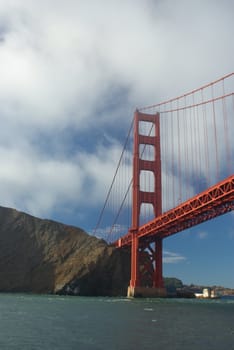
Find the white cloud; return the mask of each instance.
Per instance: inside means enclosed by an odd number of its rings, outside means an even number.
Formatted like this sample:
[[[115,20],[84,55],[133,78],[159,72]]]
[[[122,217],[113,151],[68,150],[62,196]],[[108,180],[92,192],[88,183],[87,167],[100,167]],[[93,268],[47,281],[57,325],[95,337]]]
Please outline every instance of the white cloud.
[[[122,225],[116,224],[116,225],[103,228],[97,228],[97,230],[94,230],[90,233],[93,234],[98,238],[106,240],[109,244],[110,243],[115,241],[128,232],[128,228],[127,227]]]
[[[1,81],[0,90],[7,101],[15,101],[22,110],[22,120],[27,117],[27,122],[54,126],[59,122],[75,122],[72,112],[77,111],[76,120],[80,121],[91,114],[96,106],[105,95],[111,86],[116,85],[127,87],[132,98],[133,108],[137,104],[155,101],[158,96],[165,98],[168,93],[173,95],[208,79],[224,74],[232,68],[232,62],[222,53],[228,49],[230,53],[233,49],[232,42],[225,40],[232,25],[231,11],[225,2],[221,4],[208,1],[205,5],[194,1],[188,5],[186,1],[180,1],[176,7],[170,1],[155,6],[152,10],[150,1],[143,2],[121,1],[117,4],[111,1],[102,1],[101,5],[89,1],[82,3],[74,1],[56,2],[56,11],[54,11],[54,2],[39,2],[27,1],[19,6],[18,1],[13,1],[11,7],[6,3],[5,15],[8,31],[1,46]],[[215,25],[218,19],[222,24],[217,31]],[[219,67],[223,67],[221,72]]]
[[[231,71],[233,67],[232,59],[234,50],[232,36],[234,4],[230,1],[190,1],[180,0],[176,7],[172,1],[132,0],[111,1],[104,0],[100,2],[71,0],[65,1],[52,1],[14,0],[10,1],[2,0],[0,6],[0,118],[1,204],[15,206],[37,215],[50,215],[56,206],[69,202],[86,203],[91,195],[90,205],[100,205],[106,193],[106,186],[110,183],[120,153],[121,147],[115,139],[109,140],[109,146],[104,149],[99,140],[94,137],[92,147],[84,142],[80,146],[79,139],[94,133],[95,127],[115,138],[119,128],[127,129],[131,118],[130,114],[136,106],[150,104],[184,92]],[[75,139],[63,138],[63,133],[70,128],[76,133]],[[51,141],[44,144],[45,139]]]
[[[0,190],[2,198],[0,203],[3,205],[16,207],[36,215],[45,215],[51,212],[56,206],[65,202],[75,202],[79,197],[79,193],[83,193],[81,191],[83,180],[83,176],[82,169],[70,162],[48,159],[43,159],[35,153],[26,152],[22,154],[22,150],[8,150],[0,148],[1,165],[2,167],[0,174]]]
[[[208,236],[208,232],[203,231],[199,231],[197,234],[197,237],[202,240],[207,238]]]
[[[186,257],[183,256],[177,253],[172,252],[168,251],[164,251],[163,254],[163,263],[174,264],[182,262],[186,260]]]

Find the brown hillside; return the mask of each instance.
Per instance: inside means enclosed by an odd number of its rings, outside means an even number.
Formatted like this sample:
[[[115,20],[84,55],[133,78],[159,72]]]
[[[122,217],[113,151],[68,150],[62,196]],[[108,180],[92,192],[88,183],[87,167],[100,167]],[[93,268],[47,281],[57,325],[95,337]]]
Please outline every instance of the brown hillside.
[[[0,207],[0,291],[9,292],[57,293],[64,293],[86,295],[126,295],[127,286],[129,282],[129,267],[130,263],[129,252],[125,251],[121,251],[107,245],[104,241],[88,235],[81,229],[48,220],[43,220],[9,208]]]

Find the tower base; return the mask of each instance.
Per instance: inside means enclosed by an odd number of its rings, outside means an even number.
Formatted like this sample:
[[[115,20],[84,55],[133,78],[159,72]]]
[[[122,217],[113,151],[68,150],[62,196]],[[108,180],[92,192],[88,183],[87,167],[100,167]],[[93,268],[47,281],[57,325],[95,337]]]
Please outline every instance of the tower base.
[[[129,286],[128,288],[127,297],[131,297],[135,298],[140,297],[150,298],[161,297],[165,297],[167,296],[167,292],[165,288],[161,288],[143,287],[133,287]]]

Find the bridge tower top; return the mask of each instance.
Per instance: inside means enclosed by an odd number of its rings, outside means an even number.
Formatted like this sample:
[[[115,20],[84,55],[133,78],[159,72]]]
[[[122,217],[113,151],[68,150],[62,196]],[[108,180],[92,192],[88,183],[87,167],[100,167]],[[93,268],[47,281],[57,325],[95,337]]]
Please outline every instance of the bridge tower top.
[[[140,219],[141,205],[145,203],[153,205],[154,216],[157,217],[162,214],[162,200],[161,177],[161,166],[160,143],[160,118],[159,113],[155,114],[150,114],[142,113],[136,110],[134,116],[134,134],[133,167],[133,193],[132,224],[132,229],[137,230],[140,225]],[[142,189],[140,178],[141,171],[152,172],[154,176],[154,188],[148,191]],[[144,148],[148,145],[153,147],[153,159],[146,159],[142,158],[144,150]],[[141,134],[140,122],[148,123],[150,127],[145,129],[148,130],[147,134]],[[142,147],[143,151],[141,151]]]

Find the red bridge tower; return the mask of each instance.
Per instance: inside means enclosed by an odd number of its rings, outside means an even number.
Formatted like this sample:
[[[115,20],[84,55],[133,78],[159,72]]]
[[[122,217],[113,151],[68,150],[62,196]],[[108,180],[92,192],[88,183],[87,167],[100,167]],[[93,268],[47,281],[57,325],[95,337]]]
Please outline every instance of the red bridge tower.
[[[140,224],[140,217],[141,205],[144,203],[151,204],[153,208],[155,217],[161,216],[162,212],[161,168],[160,145],[160,120],[158,112],[156,115],[140,113],[137,109],[134,116],[134,138],[133,173],[133,181],[132,226],[130,230],[132,236],[131,249],[131,276],[130,285],[128,289],[128,296],[159,296],[165,295],[165,290],[163,285],[162,264],[162,238],[156,238],[153,243],[146,238],[142,239],[138,239],[138,231]],[[153,173],[154,177],[154,188],[152,192],[141,189],[140,177],[141,171],[148,171]],[[152,160],[141,159],[140,148],[150,145],[154,148],[154,156]],[[140,133],[140,122],[145,122],[152,126],[152,130],[151,135],[144,135]]]

